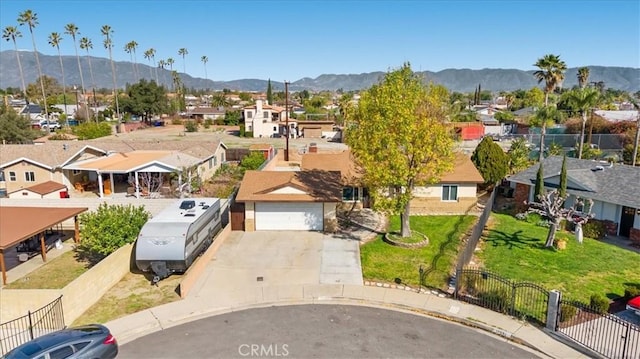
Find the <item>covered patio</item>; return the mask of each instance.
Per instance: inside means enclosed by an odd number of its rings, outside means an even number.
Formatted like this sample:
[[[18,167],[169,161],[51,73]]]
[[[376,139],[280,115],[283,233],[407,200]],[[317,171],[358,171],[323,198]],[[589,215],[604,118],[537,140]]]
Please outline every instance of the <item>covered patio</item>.
[[[3,286],[7,284],[6,268],[5,261],[5,251],[14,246],[33,237],[39,238],[40,244],[40,253],[44,262],[46,262],[46,254],[47,250],[45,240],[45,231],[71,218],[74,218],[74,242],[79,243],[79,231],[78,214],[85,212],[88,208],[83,208],[75,207],[70,208],[48,207],[18,207],[0,206],[0,218],[2,218],[2,224],[0,227],[0,269],[2,273]]]

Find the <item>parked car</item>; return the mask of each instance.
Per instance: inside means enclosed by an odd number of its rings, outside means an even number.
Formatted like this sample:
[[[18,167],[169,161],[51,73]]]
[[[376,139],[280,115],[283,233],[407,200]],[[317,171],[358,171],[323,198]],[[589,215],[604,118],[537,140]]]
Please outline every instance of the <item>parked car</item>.
[[[48,130],[53,132],[54,131],[61,128],[61,125],[56,121],[47,121],[49,122],[44,121],[40,123],[40,127],[43,129],[48,129]]]
[[[640,315],[640,295],[629,300],[626,306],[627,311],[628,310],[631,310],[635,312],[635,314]]]
[[[25,359],[32,358],[37,359],[66,358],[70,359],[85,358],[111,359],[116,357],[118,353],[118,345],[116,340],[110,332],[108,328],[99,324],[93,324],[89,325],[72,327],[44,335],[21,345],[15,348],[6,354],[4,358],[9,359]]]

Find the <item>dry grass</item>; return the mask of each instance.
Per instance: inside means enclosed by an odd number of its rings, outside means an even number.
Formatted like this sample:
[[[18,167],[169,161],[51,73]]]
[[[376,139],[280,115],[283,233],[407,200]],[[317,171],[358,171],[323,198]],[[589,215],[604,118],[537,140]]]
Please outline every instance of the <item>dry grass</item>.
[[[7,285],[5,289],[62,289],[89,269],[89,263],[77,260],[75,251],[68,251],[49,261],[39,268],[20,279]]]
[[[176,290],[179,284],[182,279],[182,275],[173,275],[159,283],[158,286],[151,285],[149,277],[139,273],[128,273],[122,280],[113,287],[97,302],[75,321],[72,325],[79,325],[91,323],[105,323],[112,320],[150,308],[179,300],[180,298]]]

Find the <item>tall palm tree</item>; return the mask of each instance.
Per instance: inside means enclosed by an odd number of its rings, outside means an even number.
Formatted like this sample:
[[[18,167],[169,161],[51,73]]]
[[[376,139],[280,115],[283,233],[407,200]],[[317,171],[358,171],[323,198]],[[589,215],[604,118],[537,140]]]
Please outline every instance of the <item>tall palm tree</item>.
[[[154,79],[153,78],[153,69],[151,66],[151,60],[152,54],[151,50],[153,49],[149,49],[144,52],[144,58],[148,60],[150,64],[149,68],[150,74],[150,80]]]
[[[164,59],[160,59],[158,62],[158,67],[164,70],[166,65],[167,65],[166,61]],[[165,78],[165,74],[163,70],[162,72],[163,82],[164,84]]]
[[[155,61],[155,55],[156,51],[153,47],[149,49],[144,52],[145,58],[149,59],[149,60],[152,65],[150,68],[150,80],[153,80],[153,70],[155,69],[156,84],[157,82],[158,84],[158,75],[156,66]]]
[[[83,36],[80,40],[80,48],[86,51],[86,57],[89,67],[92,84],[92,88],[94,107],[96,104],[96,95],[95,91],[96,83],[94,78],[94,74],[93,74],[91,61],[89,53],[89,49],[93,49],[92,41],[88,38]],[[87,101],[87,113],[89,104],[88,99]],[[87,118],[87,122],[89,120],[88,116]]]
[[[33,30],[38,24],[37,14],[29,9],[19,14],[18,21],[19,25],[28,25],[32,40],[39,76],[40,84],[42,92],[44,108],[45,113],[45,117],[48,118],[48,111],[47,104],[46,95],[44,87],[44,80],[38,54],[34,35]]]
[[[540,69],[535,71],[533,75],[538,81],[538,83],[545,82],[544,90],[545,96],[545,107],[549,107],[549,94],[555,90],[560,85],[564,79],[564,73],[567,68],[565,62],[561,60],[558,55],[548,54],[538,60],[534,65]],[[540,140],[540,148],[544,149],[544,138],[546,134],[546,126],[547,122],[543,120],[542,124]],[[541,161],[544,159],[543,152],[541,150],[539,160]]]
[[[120,117],[118,97],[118,93],[117,86],[115,69],[114,62],[112,56],[112,51],[113,45],[111,37],[113,31],[109,25],[103,25],[101,29],[102,34],[105,38],[103,43],[106,50],[108,50],[111,64],[113,85],[114,94],[116,107],[116,114],[118,121],[120,121]]]
[[[185,48],[180,48],[178,52],[179,55],[182,56],[183,60],[183,73],[187,74],[186,73],[186,64],[185,57],[188,53],[188,50]]]
[[[206,56],[202,56],[201,59],[202,63],[203,62],[205,73],[205,80],[208,80],[207,70],[207,66],[206,66],[208,61],[208,57]],[[208,106],[208,95],[205,96],[206,100]]]
[[[130,41],[125,45],[124,49],[130,56],[131,61],[132,65],[133,74],[134,78],[134,82],[137,82],[139,78],[137,74],[136,63],[134,59],[135,52],[135,48],[136,48],[138,44],[134,41]]]
[[[175,60],[173,58],[169,57],[166,61],[168,66],[170,67],[170,71],[173,77],[173,65],[175,62]],[[174,86],[174,82],[172,80],[172,91],[175,90]]]
[[[578,81],[580,88],[584,89],[586,86],[588,82],[590,71],[588,67],[582,67],[578,69],[577,75]]]
[[[62,79],[63,95],[64,108],[66,117],[67,113],[67,108],[66,89],[66,85],[64,69],[61,54],[59,47],[62,38],[58,32],[52,32],[48,38],[48,42],[52,47],[56,48],[59,56],[59,60],[61,68]]]
[[[8,41],[13,41],[16,54],[17,62],[19,67],[19,71],[21,79],[22,89],[22,96],[26,101],[26,87],[23,70],[17,45],[16,39],[22,37],[22,33],[18,29],[17,27],[13,26],[6,26],[3,30],[2,38]]]
[[[87,120],[90,116],[89,111],[88,102],[86,102],[86,92],[83,75],[82,69],[78,52],[78,48],[76,40],[76,35],[80,34],[78,27],[74,23],[70,23],[65,26],[65,33],[71,36],[73,41],[77,60],[78,69],[81,81],[81,90],[83,99],[86,103],[85,105]]]
[[[555,105],[548,106],[544,106],[538,109],[529,119],[529,125],[531,126],[543,128],[554,125],[555,123],[560,122],[563,118],[563,113],[559,111]],[[540,147],[540,162],[544,157],[544,150],[545,152],[544,142],[541,141]]]
[[[582,88],[570,91],[567,95],[567,99],[572,108],[579,111],[581,114],[582,121],[581,126],[581,133],[578,151],[578,158],[581,159],[583,154],[583,150],[585,130],[588,112],[597,104],[599,95],[597,90],[590,88]]]

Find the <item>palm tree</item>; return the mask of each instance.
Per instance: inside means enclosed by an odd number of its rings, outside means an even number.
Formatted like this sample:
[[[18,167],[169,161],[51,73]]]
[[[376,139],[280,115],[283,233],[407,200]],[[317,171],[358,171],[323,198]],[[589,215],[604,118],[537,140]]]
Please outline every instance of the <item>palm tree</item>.
[[[20,13],[17,21],[21,25],[27,25],[31,34],[35,57],[39,74],[40,85],[42,90],[44,109],[45,113],[45,117],[48,118],[48,110],[47,106],[46,95],[44,87],[44,78],[42,72],[38,54],[34,35],[33,30],[38,24],[37,14],[30,10],[26,10]]]
[[[170,71],[173,71],[173,65],[175,62],[173,58],[169,57],[166,61],[167,65],[169,65],[170,69]]]
[[[76,40],[76,35],[79,34],[79,30],[77,26],[72,23],[68,23],[70,24],[65,25],[65,33],[71,36],[73,41],[76,55],[79,73],[81,81],[81,85],[82,97],[86,102],[86,93],[83,75],[79,56],[78,52],[78,48]],[[89,112],[88,101],[85,106],[86,110],[87,120],[90,116]]]
[[[582,67],[578,69],[577,76],[580,88],[584,89],[586,86],[588,82],[590,71],[588,67]]]
[[[164,70],[166,65],[167,65],[166,61],[164,59],[160,59],[158,62],[158,67]],[[165,79],[165,74],[163,70],[162,72],[163,76],[163,83]]]
[[[562,61],[558,55],[548,54],[538,60],[534,65],[540,69],[535,71],[533,75],[538,81],[538,83],[545,82],[544,90],[545,96],[544,106],[548,107],[549,94],[555,90],[560,85],[564,79],[564,73],[566,70],[566,64]],[[540,149],[544,148],[544,137],[546,133],[546,121],[542,121],[541,135],[540,140]],[[539,160],[541,161],[544,159],[543,152],[541,150]]]
[[[206,56],[202,56],[201,59],[204,65],[205,75],[205,80],[208,80],[207,70],[207,66],[206,66],[208,61],[208,57]]]
[[[155,68],[156,79],[156,83],[158,83],[158,75],[156,66],[155,61],[155,56],[156,50],[153,48],[149,48],[151,49],[146,50],[144,54],[145,58],[149,60],[152,65],[150,68],[150,80],[153,80],[153,71]]]
[[[64,68],[60,50],[59,45],[62,40],[62,38],[58,32],[52,32],[48,38],[48,42],[52,47],[56,48],[59,56],[59,60],[61,68],[62,80],[63,94],[63,98],[65,113],[65,117],[68,113],[67,110],[66,87]]]
[[[96,84],[93,73],[92,68],[89,52],[90,49],[93,49],[92,41],[88,38],[83,36],[80,40],[80,48],[84,50],[86,50],[87,53],[86,58],[89,66],[90,74],[92,82],[92,91],[93,95],[94,105],[96,104],[95,90]],[[87,99],[87,113],[89,104]],[[89,120],[88,116],[86,120]]]
[[[118,97],[118,93],[117,86],[115,69],[114,62],[112,56],[112,51],[113,45],[111,37],[113,31],[109,25],[102,25],[101,32],[105,39],[103,43],[106,50],[108,50],[111,64],[112,71],[113,87],[115,99],[116,109],[116,115],[119,122],[120,120],[119,106]]]
[[[529,117],[529,126],[539,127],[544,129],[548,126],[553,126],[556,122],[560,122],[563,118],[563,114],[558,110],[556,106],[543,106],[536,111],[533,116]],[[540,146],[540,161],[544,160],[544,142],[541,141]]]
[[[19,67],[19,71],[21,79],[22,89],[22,93],[23,99],[26,99],[26,86],[22,67],[18,49],[16,39],[22,37],[22,35],[18,28],[14,26],[8,26],[4,28],[2,38],[8,41],[13,41],[16,54],[17,62]]]
[[[583,147],[587,117],[587,113],[595,106],[598,100],[599,94],[595,89],[587,88],[582,88],[570,91],[567,95],[567,99],[570,105],[581,113],[582,120],[581,129],[581,133],[578,151],[578,158],[581,159],[583,154]]]
[[[145,59],[149,60],[149,61],[151,65],[151,57],[152,55],[151,50],[153,49],[148,49],[150,50],[146,50],[143,55]],[[150,75],[150,80],[154,79],[153,78],[153,70],[151,66],[149,67]]]
[[[136,67],[136,62],[134,59],[135,52],[135,48],[139,45],[134,41],[130,41],[125,45],[124,49],[130,56],[131,61],[132,63],[132,67],[134,79],[134,82],[137,82],[139,78]]]
[[[186,73],[186,66],[185,57],[188,53],[188,50],[185,48],[181,48],[180,50],[179,48],[178,54],[182,56],[183,58],[183,73],[187,74]]]

